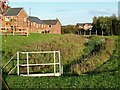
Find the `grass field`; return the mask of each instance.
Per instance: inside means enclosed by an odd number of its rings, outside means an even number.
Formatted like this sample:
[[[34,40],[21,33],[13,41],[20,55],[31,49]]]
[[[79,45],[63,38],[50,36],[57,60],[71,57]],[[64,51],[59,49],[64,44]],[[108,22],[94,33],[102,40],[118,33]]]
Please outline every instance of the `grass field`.
[[[3,74],[3,76],[9,87],[10,88],[120,88],[120,73],[119,69],[120,67],[120,63],[118,53],[119,52],[118,48],[116,48],[108,60],[98,67],[91,72],[85,75],[75,75],[68,73],[70,74],[67,73],[60,77],[24,77],[13,75],[9,75]],[[3,56],[3,64],[5,64],[10,57],[11,56],[17,51],[31,51],[50,50],[59,50],[61,51],[62,61],[64,65],[65,69],[64,72],[68,72],[65,70],[70,70],[66,67],[74,61],[78,60],[84,53],[85,45],[86,41],[86,37],[82,37],[74,35],[59,35],[33,34],[29,37],[13,36],[3,37],[2,42],[3,49],[2,52],[4,53]],[[108,38],[115,41],[117,46],[115,47],[119,46],[117,42],[118,41],[118,37],[116,36],[106,36],[103,38]],[[107,49],[110,50],[112,50],[112,48]],[[104,37],[99,37],[102,38]]]
[[[3,54],[2,59],[3,59],[2,61],[3,67],[7,61],[18,51],[47,51],[51,50],[52,51],[56,50],[60,50],[61,54],[61,58],[64,65],[71,63],[72,61],[77,59],[82,55],[84,47],[85,40],[86,39],[79,36],[73,35],[52,35],[46,34],[48,35],[44,34],[32,34],[30,37],[12,36],[5,37],[5,35],[2,40],[2,46],[3,46],[2,50]],[[39,59],[39,61],[43,62],[44,61]],[[33,57],[31,58],[36,58],[34,57]],[[13,66],[11,65],[10,65],[9,66]],[[46,58],[48,58],[47,56]],[[37,62],[36,60],[35,62]],[[9,68],[11,67],[7,67]]]

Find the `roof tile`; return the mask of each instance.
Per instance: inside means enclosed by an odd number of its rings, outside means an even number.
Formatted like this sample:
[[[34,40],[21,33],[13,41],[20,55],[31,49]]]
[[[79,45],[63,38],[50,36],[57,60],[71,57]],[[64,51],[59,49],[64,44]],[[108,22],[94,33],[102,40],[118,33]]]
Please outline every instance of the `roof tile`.
[[[9,8],[5,13],[4,15],[7,16],[17,16],[19,13],[23,8]]]

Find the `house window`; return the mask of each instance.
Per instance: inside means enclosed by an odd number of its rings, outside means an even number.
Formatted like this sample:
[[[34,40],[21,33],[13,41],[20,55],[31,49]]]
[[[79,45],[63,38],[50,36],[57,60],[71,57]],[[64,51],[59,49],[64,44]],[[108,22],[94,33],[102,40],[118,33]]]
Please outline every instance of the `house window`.
[[[49,25],[50,28],[53,26]]]
[[[11,16],[10,21],[15,21],[15,17],[13,16]]]
[[[25,17],[24,20],[25,23],[27,21]]]
[[[11,26],[11,30],[13,30],[13,28],[15,27]]]
[[[35,23],[34,21],[34,25],[35,27]]]
[[[38,25],[37,23],[37,27],[38,29]]]
[[[7,16],[6,18],[5,16],[5,21],[9,21],[10,19],[11,18]]]
[[[43,29],[43,25],[42,23],[42,27]]]
[[[14,15],[13,17],[10,18],[13,19],[14,19]]]
[[[11,18],[7,16],[6,19],[10,19]]]

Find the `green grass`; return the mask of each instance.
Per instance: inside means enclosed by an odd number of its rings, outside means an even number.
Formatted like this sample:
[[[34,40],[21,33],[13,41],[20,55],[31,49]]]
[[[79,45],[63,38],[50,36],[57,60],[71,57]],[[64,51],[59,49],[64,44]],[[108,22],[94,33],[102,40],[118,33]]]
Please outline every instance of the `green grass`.
[[[32,34],[28,37],[24,36],[6,36],[8,37],[4,36],[2,38],[2,47],[3,61],[3,66],[4,64],[4,60],[6,62],[8,60],[18,51],[22,51],[21,50],[22,47],[33,43],[40,42],[48,40],[52,40],[50,39],[60,37],[57,35],[53,35],[49,34],[51,35],[41,34]],[[61,36],[62,38],[62,35]]]
[[[120,89],[120,81],[119,83],[120,78],[119,78],[115,76],[102,74],[98,74],[96,75],[89,75],[73,76],[69,76],[53,77],[28,77],[12,76],[8,76],[4,79],[9,83],[7,83],[10,88],[117,88],[119,87]]]
[[[120,65],[118,55],[119,50],[116,47],[116,49],[110,58],[110,59],[98,68],[93,71],[94,72],[89,73],[86,75],[74,76],[76,75],[64,75],[60,77],[25,77],[13,75],[8,75],[2,74],[5,76],[3,76],[9,87],[10,88],[120,88],[120,70],[119,72]],[[45,35],[41,34],[39,38],[35,36],[39,36],[40,34],[37,35],[35,34],[34,33],[32,37],[31,35],[31,39],[26,37],[14,36],[13,38],[11,35],[8,39],[8,37],[3,37],[3,44],[7,45],[2,49],[5,50],[7,53],[8,48],[6,48],[6,46],[10,48],[9,46],[10,42],[12,44],[14,45],[16,49],[14,50],[25,50],[23,49],[30,50],[35,50],[32,48],[34,48],[39,45],[43,49],[49,50],[52,49],[54,50],[59,49],[61,50],[62,58],[64,65],[66,65],[77,59],[83,54],[82,50],[85,48],[84,43],[84,38],[79,37],[72,35]],[[115,40],[119,38],[117,36],[113,36],[111,37],[103,37],[105,38],[109,38]],[[13,42],[17,42],[19,43],[17,47]],[[21,42],[17,41],[18,39],[14,37],[19,37],[17,38],[19,38]],[[8,41],[9,43],[5,44],[4,40]],[[42,36],[42,38],[43,39],[39,40],[41,37]],[[25,42],[22,44],[23,41],[27,41]],[[119,44],[116,41],[117,45]],[[46,46],[48,47],[44,47],[44,45]],[[11,41],[12,38],[12,43]],[[6,58],[5,56],[4,59]],[[34,35],[34,39],[33,37]],[[19,49],[18,47],[19,45]],[[38,50],[40,50],[39,48]],[[36,39],[37,38],[39,39]],[[120,44],[120,41],[119,42]],[[28,43],[30,44],[27,44]]]
[[[2,49],[6,51],[6,52],[11,49],[14,51],[12,52],[15,52],[19,50],[20,50],[21,47],[27,45],[31,44],[32,43],[44,41],[49,40],[53,38],[61,37],[64,35],[60,35],[46,34],[41,34],[35,33],[37,34],[32,34],[28,37],[24,36],[6,36],[8,37],[4,36],[2,38]]]
[[[6,62],[18,51],[49,51],[60,50],[61,54],[61,58],[63,65],[64,65],[68,64],[74,60],[75,60],[81,56],[83,52],[84,47],[85,39],[79,36],[73,35],[57,35],[41,34],[33,34],[28,37],[22,36],[24,37],[20,36],[13,36],[3,37],[3,60],[2,64],[5,65]],[[33,59],[37,58],[37,59],[33,61],[36,62],[40,62],[44,63],[47,59],[48,58],[50,58],[46,55],[47,56],[43,59],[44,58],[39,58],[39,54],[36,58],[34,55],[29,59]],[[12,62],[8,67],[6,71],[4,68],[5,72],[9,70],[8,69],[12,66]]]

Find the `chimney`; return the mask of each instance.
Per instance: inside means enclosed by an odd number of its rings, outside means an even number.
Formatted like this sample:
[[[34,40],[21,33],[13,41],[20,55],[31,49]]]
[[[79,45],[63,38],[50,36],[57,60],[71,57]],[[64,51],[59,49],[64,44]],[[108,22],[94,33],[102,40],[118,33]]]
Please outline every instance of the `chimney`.
[[[56,17],[56,21],[59,21],[58,17],[57,19]]]

